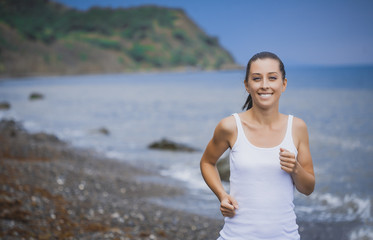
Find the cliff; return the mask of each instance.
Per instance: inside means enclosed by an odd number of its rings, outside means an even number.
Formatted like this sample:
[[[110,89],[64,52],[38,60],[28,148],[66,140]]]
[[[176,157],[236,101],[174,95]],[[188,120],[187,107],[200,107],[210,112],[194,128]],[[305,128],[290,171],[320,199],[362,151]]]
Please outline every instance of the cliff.
[[[209,36],[203,31],[180,9],[174,9],[155,6],[144,6],[133,8],[92,8],[86,11],[81,11],[47,0],[2,0],[0,4],[0,76],[48,75],[98,73],[126,72],[150,70],[207,69],[229,69],[238,67],[232,57],[219,43],[218,38]]]

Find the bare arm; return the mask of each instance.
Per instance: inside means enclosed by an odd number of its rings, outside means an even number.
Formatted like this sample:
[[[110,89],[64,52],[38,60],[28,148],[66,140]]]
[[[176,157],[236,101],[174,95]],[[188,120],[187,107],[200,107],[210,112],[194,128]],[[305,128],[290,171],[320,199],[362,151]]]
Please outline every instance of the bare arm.
[[[222,185],[221,180],[216,167],[216,163],[221,155],[229,148],[232,143],[232,138],[236,139],[235,126],[235,121],[233,117],[229,117],[222,120],[217,126],[214,133],[213,137],[208,144],[202,157],[200,163],[201,172],[204,179],[207,184],[210,188],[215,194],[218,198],[221,203],[220,210],[224,216],[233,217],[234,215],[234,210],[238,208],[237,202],[225,191]]]
[[[295,159],[295,155],[281,148],[280,157],[282,169],[291,174],[293,180],[298,191],[306,195],[309,195],[313,192],[315,184],[315,179],[312,159],[310,151],[308,134],[307,127],[303,120],[298,118],[294,118],[294,128],[298,144],[298,151],[297,162]]]

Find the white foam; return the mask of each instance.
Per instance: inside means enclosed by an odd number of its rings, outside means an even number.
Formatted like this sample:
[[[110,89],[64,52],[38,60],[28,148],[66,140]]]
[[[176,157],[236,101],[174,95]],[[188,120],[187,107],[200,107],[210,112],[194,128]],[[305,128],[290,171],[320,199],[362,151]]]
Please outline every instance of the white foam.
[[[124,159],[124,154],[120,152],[116,151],[106,151],[105,153],[108,158],[119,159]]]
[[[173,177],[175,179],[188,183],[188,186],[193,189],[206,189],[206,185],[204,182],[199,170],[194,172],[184,166],[177,166],[173,165],[170,169],[165,169],[161,171],[161,175]]]
[[[296,209],[297,212],[300,212],[308,214],[312,213],[314,210],[312,207],[304,206],[297,206]]]
[[[41,125],[36,122],[29,120],[27,120],[23,122],[23,125],[25,129],[31,132],[36,132],[41,131],[43,130],[41,126]]]
[[[372,227],[365,226],[353,231],[352,231],[349,237],[349,240],[373,240],[373,231]]]
[[[355,220],[368,221],[372,221],[371,210],[371,200],[368,198],[360,198],[354,194],[341,196],[341,197],[334,195],[330,193],[313,193],[310,198],[316,205],[312,206],[313,212],[317,212],[318,217],[317,218],[321,220],[350,221]],[[304,210],[301,206],[299,209],[301,211],[306,211],[310,212],[309,209]]]

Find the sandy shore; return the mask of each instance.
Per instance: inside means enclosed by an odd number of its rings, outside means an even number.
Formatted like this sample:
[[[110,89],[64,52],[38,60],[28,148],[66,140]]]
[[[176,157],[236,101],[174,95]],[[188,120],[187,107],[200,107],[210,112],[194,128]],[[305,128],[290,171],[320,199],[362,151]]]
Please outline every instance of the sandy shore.
[[[47,134],[27,134],[18,124],[11,121],[1,121],[0,126],[0,159],[1,163],[0,174],[0,239],[7,239],[216,239],[222,222],[220,221],[161,207],[150,203],[146,199],[151,197],[164,196],[172,196],[176,194],[183,194],[183,190],[168,186],[152,183],[145,183],[137,180],[139,176],[147,176],[156,174],[138,169],[124,163],[109,159],[104,159],[92,151],[73,148],[55,137]]]
[[[151,203],[146,199],[162,196],[172,196],[184,194],[183,190],[170,185],[163,185],[158,183],[139,181],[141,177],[153,175],[159,177],[156,173],[144,171],[122,162],[111,159],[107,159],[90,150],[77,149],[51,135],[43,133],[35,134],[28,134],[18,123],[2,120],[0,124],[0,239],[183,239],[203,240],[216,239],[224,221],[166,208]],[[359,223],[349,222],[327,223],[322,222],[316,223],[298,221],[299,230],[303,240],[349,239],[349,234]]]

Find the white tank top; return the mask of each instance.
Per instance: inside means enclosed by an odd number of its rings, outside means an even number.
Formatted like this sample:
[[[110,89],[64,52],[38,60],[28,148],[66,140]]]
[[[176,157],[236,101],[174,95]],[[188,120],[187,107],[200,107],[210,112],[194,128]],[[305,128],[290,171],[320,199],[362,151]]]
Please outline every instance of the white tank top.
[[[220,239],[229,240],[257,240],[261,239],[282,240],[299,240],[298,226],[296,223],[296,216],[294,212],[293,196],[294,192],[294,185],[290,174],[281,169],[279,157],[280,147],[284,148],[297,155],[297,150],[293,142],[292,133],[292,124],[293,116],[289,114],[286,134],[281,143],[277,146],[269,148],[265,148],[254,146],[245,136],[239,115],[236,113],[232,115],[235,117],[238,132],[236,141],[230,152],[230,194],[237,200],[239,208],[233,218],[226,217],[224,226],[220,233]]]

